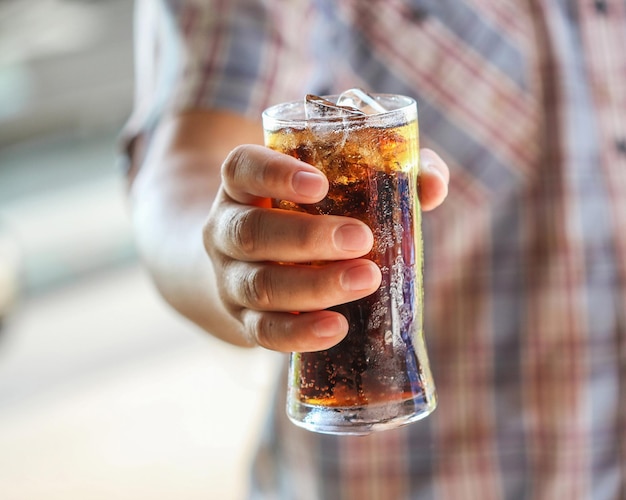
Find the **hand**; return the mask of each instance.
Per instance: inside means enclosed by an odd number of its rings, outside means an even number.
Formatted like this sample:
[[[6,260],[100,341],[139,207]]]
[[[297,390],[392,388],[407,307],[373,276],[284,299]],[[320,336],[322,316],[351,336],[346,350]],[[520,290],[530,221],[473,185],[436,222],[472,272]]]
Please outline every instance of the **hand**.
[[[238,321],[249,343],[280,351],[315,351],[331,347],[343,339],[348,332],[348,322],[342,314],[324,309],[370,295],[380,286],[381,274],[376,264],[362,257],[369,252],[373,244],[373,236],[366,224],[352,218],[337,216],[318,216],[268,208],[268,198],[287,199],[297,203],[314,203],[320,201],[328,192],[328,180],[315,167],[260,146],[245,145],[233,150],[222,166],[222,185],[204,228],[204,245],[212,260],[221,298],[226,308]],[[446,164],[431,150],[421,150],[420,198],[423,210],[429,210],[440,204],[446,196],[449,174]],[[303,264],[312,261],[330,261],[326,266],[313,266]],[[290,262],[294,265],[282,265],[278,262]]]

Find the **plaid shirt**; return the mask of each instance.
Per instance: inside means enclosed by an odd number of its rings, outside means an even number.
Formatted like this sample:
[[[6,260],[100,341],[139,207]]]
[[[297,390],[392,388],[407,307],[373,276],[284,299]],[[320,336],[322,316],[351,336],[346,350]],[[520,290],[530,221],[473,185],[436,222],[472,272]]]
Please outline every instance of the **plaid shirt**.
[[[270,104],[314,93],[323,94],[358,86],[373,90],[411,95],[418,100],[422,144],[440,152],[452,169],[447,203],[424,217],[426,309],[425,329],[440,405],[431,417],[401,429],[358,438],[317,435],[292,426],[285,417],[282,387],[255,462],[251,498],[299,499],[470,499],[613,500],[626,498],[626,2],[622,0],[308,0],[146,0],[139,5],[139,44],[138,103],[128,127],[129,136],[150,130],[162,115],[193,107],[227,108],[255,117]]]

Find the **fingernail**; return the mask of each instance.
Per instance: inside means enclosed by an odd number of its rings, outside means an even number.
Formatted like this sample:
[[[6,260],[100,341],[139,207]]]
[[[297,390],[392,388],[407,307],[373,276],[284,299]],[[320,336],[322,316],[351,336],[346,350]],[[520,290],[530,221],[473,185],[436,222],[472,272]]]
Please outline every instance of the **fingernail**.
[[[367,251],[371,248],[373,241],[371,233],[366,227],[361,225],[350,223],[339,227],[335,232],[333,237],[336,248],[346,251]]]
[[[302,196],[320,199],[325,195],[325,184],[323,179],[320,174],[316,174],[311,172],[299,171],[293,175],[292,182],[292,186],[295,192]]]
[[[314,333],[321,338],[329,338],[338,336],[345,333],[348,327],[346,319],[340,315],[333,315],[319,320],[313,325]]]
[[[378,274],[373,264],[359,264],[345,271],[341,280],[342,287],[346,290],[355,291],[370,289],[376,282],[378,278]]]

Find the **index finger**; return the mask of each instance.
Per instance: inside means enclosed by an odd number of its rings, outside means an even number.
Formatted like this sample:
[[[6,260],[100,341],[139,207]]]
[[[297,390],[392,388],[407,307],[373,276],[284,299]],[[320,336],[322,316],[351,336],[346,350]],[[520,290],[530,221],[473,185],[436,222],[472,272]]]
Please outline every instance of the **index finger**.
[[[241,145],[232,150],[222,165],[222,182],[225,193],[237,202],[244,204],[258,204],[262,199],[271,198],[285,199],[297,203],[313,203],[318,202],[324,198],[328,191],[329,184],[324,174],[314,167],[297,159],[262,146],[254,145]]]

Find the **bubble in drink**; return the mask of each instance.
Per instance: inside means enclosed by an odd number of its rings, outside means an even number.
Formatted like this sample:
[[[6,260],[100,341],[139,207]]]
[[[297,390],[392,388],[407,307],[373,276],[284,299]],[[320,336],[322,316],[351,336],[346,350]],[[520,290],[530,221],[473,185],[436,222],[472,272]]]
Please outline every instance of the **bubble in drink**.
[[[345,339],[335,347],[323,351],[293,354],[290,366],[290,398],[298,408],[289,411],[291,420],[310,419],[304,426],[322,432],[366,433],[385,422],[405,418],[405,423],[430,413],[435,407],[435,394],[422,339],[422,262],[420,216],[417,193],[418,150],[417,115],[383,120],[386,114],[377,111],[378,120],[358,109],[358,114],[325,98],[307,95],[305,107],[308,119],[311,105],[320,106],[333,117],[325,123],[316,119],[297,126],[265,127],[266,146],[317,166],[329,179],[329,193],[323,200],[314,204],[297,204],[287,200],[274,200],[274,207],[320,215],[343,215],[361,220],[372,229],[375,241],[372,250],[366,257],[374,261],[381,269],[382,283],[379,289],[368,297],[332,308],[347,318],[350,329]],[[337,412],[334,424],[316,422],[324,419],[316,413],[316,408],[327,408]],[[373,107],[366,99],[353,100],[363,92],[351,90],[348,94],[353,105]],[[368,95],[380,109],[385,109],[382,103]],[[390,107],[398,104],[390,98]],[[345,430],[352,424],[357,430]]]

